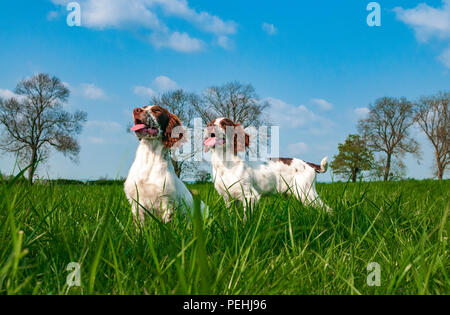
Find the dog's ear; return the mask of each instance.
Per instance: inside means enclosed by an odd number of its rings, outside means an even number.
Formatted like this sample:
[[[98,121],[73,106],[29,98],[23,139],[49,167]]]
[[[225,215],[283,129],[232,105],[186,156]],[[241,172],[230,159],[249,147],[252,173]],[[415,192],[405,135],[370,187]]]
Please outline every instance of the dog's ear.
[[[247,147],[249,147],[250,141],[250,136],[246,133],[244,129],[240,124],[236,123],[235,125],[234,144],[234,153],[236,154],[239,152],[245,152]]]
[[[165,129],[162,140],[165,147],[168,148],[172,148],[176,144],[177,147],[181,146],[186,139],[185,134],[186,136],[186,130],[182,126],[181,122],[177,116],[173,114],[169,114],[169,121]]]

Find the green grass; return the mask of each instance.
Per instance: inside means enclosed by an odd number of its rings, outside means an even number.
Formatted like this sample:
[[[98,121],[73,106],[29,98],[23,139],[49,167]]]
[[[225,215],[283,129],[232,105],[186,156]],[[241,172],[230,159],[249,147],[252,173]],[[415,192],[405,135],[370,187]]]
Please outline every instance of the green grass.
[[[177,214],[171,224],[163,225],[150,218],[143,229],[137,231],[121,186],[46,185],[0,184],[0,294],[450,294],[448,238],[449,230],[448,222],[450,181],[404,181],[387,183],[319,184],[318,189],[322,199],[335,210],[333,216],[304,206],[294,199],[278,196],[264,198],[244,222],[242,208],[235,206],[228,210],[211,185],[191,185],[191,189],[210,205],[210,216],[205,221],[197,216]],[[66,266],[71,262],[81,263],[81,287],[68,287]],[[371,287],[366,284],[369,262],[377,262],[381,267],[381,287]]]

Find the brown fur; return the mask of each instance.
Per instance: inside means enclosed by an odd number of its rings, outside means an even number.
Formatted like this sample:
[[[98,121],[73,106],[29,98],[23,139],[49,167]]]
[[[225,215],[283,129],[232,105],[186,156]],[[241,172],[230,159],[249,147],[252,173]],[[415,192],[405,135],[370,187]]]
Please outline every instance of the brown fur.
[[[321,173],[321,166],[313,163],[307,162],[306,162],[310,167],[314,169],[317,173]]]
[[[280,162],[286,165],[290,166],[292,164],[293,160],[293,158],[272,158],[269,160],[276,162]]]
[[[184,134],[182,134],[177,138],[173,138],[172,135],[173,128],[178,126],[182,126],[182,123],[176,115],[172,114],[166,109],[159,106],[154,106],[152,109],[152,113],[158,122],[158,123],[163,131],[163,137],[162,142],[166,148],[171,148],[179,141],[183,139]]]
[[[208,123],[207,126],[208,127],[213,127],[215,124],[216,119],[214,119],[214,120]]]
[[[233,127],[235,128],[234,133],[234,153],[236,154],[239,152],[245,152],[246,150],[249,146],[250,139],[249,135],[245,132],[244,128],[238,123],[233,122],[230,118],[225,118],[221,120],[220,125],[222,129],[226,130],[227,127]],[[242,143],[241,138],[238,139],[238,137],[242,137],[241,134],[244,134],[243,138],[244,140]],[[215,120],[211,123],[214,125]]]

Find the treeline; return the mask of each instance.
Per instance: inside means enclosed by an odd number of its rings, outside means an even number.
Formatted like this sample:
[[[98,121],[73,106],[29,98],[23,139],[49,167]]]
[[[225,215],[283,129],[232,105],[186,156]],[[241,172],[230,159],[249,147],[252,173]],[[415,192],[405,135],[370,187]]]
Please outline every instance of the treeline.
[[[334,158],[330,165],[336,175],[346,180],[350,178],[354,183],[364,172],[373,179],[394,180],[403,178],[406,173],[406,167],[404,163],[404,157],[409,154],[420,160],[422,155],[420,145],[411,133],[411,129],[415,126],[424,133],[427,139],[434,149],[434,163],[435,175],[441,181],[450,162],[450,117],[449,112],[450,92],[440,92],[435,95],[422,97],[414,101],[403,98],[383,97],[376,100],[374,104],[369,106],[367,117],[359,120],[357,128],[359,133],[349,135],[345,142],[338,145],[339,153]]]
[[[402,178],[406,175],[404,158],[408,153],[421,160],[420,144],[410,134],[412,126],[417,126],[424,133],[434,149],[435,175],[441,180],[450,162],[449,147],[450,149],[449,92],[440,92],[435,95],[422,97],[414,101],[403,98],[381,97],[368,107],[368,116],[358,122],[358,134],[349,135],[345,142],[338,146],[339,152],[331,163],[334,174],[346,180],[350,178],[354,181],[365,172],[374,179],[393,180]],[[29,166],[27,170],[27,180],[32,184],[38,166],[46,161],[55,149],[76,162],[80,151],[80,146],[77,138],[87,120],[87,113],[79,111],[70,114],[64,107],[70,95],[68,87],[58,78],[45,74],[37,74],[19,82],[15,90],[15,96],[8,99],[0,99],[0,151],[14,154],[22,167]],[[265,111],[271,104],[260,99],[252,85],[234,81],[218,86],[211,86],[199,94],[179,90],[169,91],[150,99],[148,103],[163,106],[179,117],[185,126],[192,127],[193,118],[200,116],[205,124],[217,117],[227,117],[246,127],[251,125],[257,127],[268,123]],[[176,174],[181,178],[202,182],[206,182],[211,180],[209,171],[202,168],[199,162],[192,162],[191,157],[197,153],[193,151],[187,155],[177,152],[178,156],[173,161]],[[92,181],[100,185],[115,184],[110,180]]]
[[[70,94],[69,87],[58,78],[44,73],[39,73],[23,80],[18,83],[14,91],[15,96],[5,99],[0,98],[0,152],[10,153],[15,155],[20,166],[24,168],[30,166],[27,170],[27,179],[32,185],[38,166],[47,161],[53,151],[58,151],[74,161],[78,160],[80,149],[78,138],[87,119],[87,113],[81,111],[67,112],[64,106],[68,101]],[[252,85],[234,81],[218,86],[210,86],[201,94],[187,92],[180,89],[164,93],[149,100],[149,104],[156,104],[164,107],[179,117],[184,125],[190,127],[194,117],[201,117],[205,124],[217,117],[228,117],[234,121],[238,121],[245,127],[249,125],[258,126],[265,122],[263,112],[270,104],[259,99]],[[208,172],[200,168],[198,163],[190,162],[190,155],[177,157],[173,162],[176,173],[181,179],[194,178],[201,182],[208,181]]]
[[[37,179],[33,184],[43,185],[47,185],[62,186],[67,185],[100,186],[104,186],[123,185],[126,179],[119,179],[115,180],[111,179],[85,180],[87,181],[80,180],[64,179]],[[22,176],[18,178],[14,176],[0,176],[0,182],[7,184],[12,182],[20,184],[29,184],[27,177]]]

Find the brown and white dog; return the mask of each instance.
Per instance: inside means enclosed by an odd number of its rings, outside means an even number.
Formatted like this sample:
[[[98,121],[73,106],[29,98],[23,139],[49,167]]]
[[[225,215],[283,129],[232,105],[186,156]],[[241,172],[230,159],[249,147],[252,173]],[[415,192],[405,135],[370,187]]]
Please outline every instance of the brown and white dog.
[[[227,118],[219,118],[207,124],[207,136],[204,142],[205,151],[211,149],[211,158],[215,188],[223,197],[227,205],[231,199],[242,201],[245,211],[259,200],[262,195],[273,193],[285,193],[293,195],[307,205],[322,207],[327,211],[332,210],[319,199],[315,186],[316,173],[325,173],[327,169],[327,158],[323,159],[320,165],[315,164],[292,158],[279,158],[264,162],[260,161],[256,162],[247,161],[239,156],[238,152],[244,152],[249,145],[250,138],[241,125]]]
[[[142,206],[166,223],[170,221],[175,210],[184,206],[192,209],[193,203],[193,197],[185,185],[175,173],[169,150],[183,139],[182,125],[178,117],[172,114],[167,110],[159,106],[148,106],[141,108],[135,108],[133,112],[134,124],[133,130],[140,141],[136,154],[135,160],[129,172],[124,188],[126,196],[132,206],[132,212],[142,223],[145,219],[145,211]]]

